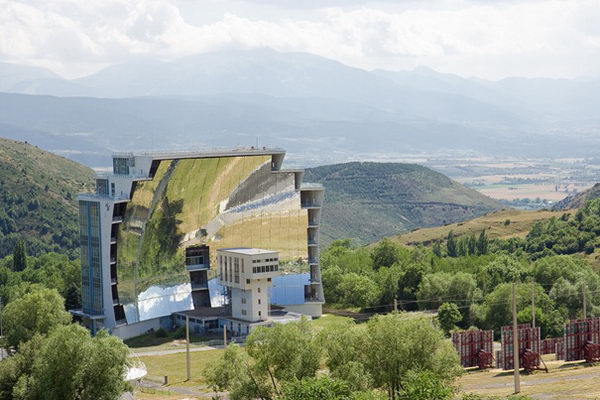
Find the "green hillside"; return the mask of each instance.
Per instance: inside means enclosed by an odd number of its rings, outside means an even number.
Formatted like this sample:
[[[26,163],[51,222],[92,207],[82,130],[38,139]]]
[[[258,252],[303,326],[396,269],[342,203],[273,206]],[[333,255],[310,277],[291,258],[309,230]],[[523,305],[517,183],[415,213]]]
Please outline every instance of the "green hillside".
[[[54,251],[77,256],[78,235],[76,193],[91,190],[94,174],[91,169],[23,142],[0,138],[0,257],[11,254],[16,241],[21,237],[26,241],[29,255],[34,255],[49,251]]]
[[[364,244],[416,228],[436,226],[467,220],[501,208],[499,203],[432,170],[419,165],[395,163],[354,162],[310,168],[306,172],[304,181],[323,183],[326,189],[322,226],[322,240],[324,244],[339,238],[353,238],[357,244]]]

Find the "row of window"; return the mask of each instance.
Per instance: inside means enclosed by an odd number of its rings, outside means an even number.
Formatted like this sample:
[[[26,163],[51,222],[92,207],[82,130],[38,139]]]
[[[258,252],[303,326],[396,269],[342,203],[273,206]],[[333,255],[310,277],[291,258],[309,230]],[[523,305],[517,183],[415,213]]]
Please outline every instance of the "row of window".
[[[263,260],[259,259],[255,259],[251,261],[254,263],[269,262],[274,262],[278,261],[278,258],[271,258]]]
[[[255,267],[253,267],[253,273],[258,273],[271,272],[278,271],[278,264],[272,264],[274,265],[270,265]]]
[[[247,302],[246,298],[241,298],[241,304],[247,304]],[[257,302],[258,302],[259,306],[261,303],[261,299],[259,298]],[[259,291],[260,293],[260,290]]]

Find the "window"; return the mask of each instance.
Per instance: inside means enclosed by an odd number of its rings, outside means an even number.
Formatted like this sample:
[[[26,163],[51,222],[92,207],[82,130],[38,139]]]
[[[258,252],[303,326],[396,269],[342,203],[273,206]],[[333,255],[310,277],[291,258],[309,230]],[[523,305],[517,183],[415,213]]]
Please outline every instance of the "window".
[[[260,318],[261,314],[261,311],[258,311],[258,315]]]
[[[115,184],[113,183],[110,184],[111,188],[111,196],[114,197],[115,195]]]
[[[237,258],[234,258],[234,281],[235,283],[239,283],[239,258],[235,257]]]
[[[261,300],[259,297],[258,302],[259,306],[261,304]]]
[[[98,195],[109,196],[108,180],[106,179],[97,179],[96,181],[96,185],[97,193]]]
[[[242,309],[241,312],[242,315],[247,315],[247,313],[245,309]]]
[[[267,278],[267,281],[270,282],[273,280],[271,278]]]
[[[250,279],[246,279],[246,284],[250,284]]]
[[[261,289],[259,286],[257,291],[259,292],[257,293],[261,293]]]
[[[246,304],[246,298],[242,298],[241,300],[241,304]]]
[[[113,158],[113,173],[115,174],[124,175],[128,175],[129,173],[129,168],[130,164],[133,164],[133,160],[131,160],[127,158]]]
[[[242,257],[241,262],[241,272],[244,273],[244,260]]]

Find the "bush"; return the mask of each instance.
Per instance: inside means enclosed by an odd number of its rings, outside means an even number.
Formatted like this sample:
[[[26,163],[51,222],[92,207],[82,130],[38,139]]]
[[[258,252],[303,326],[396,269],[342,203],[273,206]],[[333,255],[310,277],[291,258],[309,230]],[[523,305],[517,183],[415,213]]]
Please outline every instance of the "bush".
[[[156,331],[155,336],[158,338],[164,338],[168,337],[168,333],[167,332],[164,328],[161,328]]]
[[[174,339],[184,339],[186,336],[185,328],[186,327],[182,326],[175,331],[173,335]]]

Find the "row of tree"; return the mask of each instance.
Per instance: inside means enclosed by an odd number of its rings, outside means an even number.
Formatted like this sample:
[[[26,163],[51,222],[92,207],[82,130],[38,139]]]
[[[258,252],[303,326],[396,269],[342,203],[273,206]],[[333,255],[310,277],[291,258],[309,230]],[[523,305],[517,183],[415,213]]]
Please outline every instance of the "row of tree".
[[[456,351],[431,318],[413,318],[401,313],[375,316],[365,324],[357,325],[350,321],[342,321],[318,331],[307,321],[257,328],[250,335],[244,349],[236,345],[228,346],[223,355],[217,362],[207,367],[205,374],[210,385],[216,392],[227,392],[231,400],[251,399],[272,400],[385,400],[420,400],[481,399],[478,395],[460,395],[454,381],[462,372]]]
[[[128,362],[129,349],[121,340],[102,331],[92,338],[87,329],[72,323],[70,314],[64,310],[64,300],[56,290],[45,288],[34,290],[12,299],[6,306],[2,312],[4,334],[2,348],[10,349],[13,354],[0,362],[0,400],[59,400],[70,399],[93,400],[117,400],[128,387],[124,379]]]
[[[582,317],[584,296],[589,316],[600,316],[600,275],[581,257],[566,255],[551,255],[531,261],[526,252],[519,257],[510,254],[495,243],[490,243],[486,254],[477,254],[452,257],[446,255],[439,257],[434,250],[422,247],[406,248],[385,239],[374,247],[353,248],[348,241],[334,242],[322,255],[323,281],[326,300],[334,306],[357,307],[367,310],[391,309],[395,301],[402,310],[435,310],[445,303],[452,303],[462,316],[456,322],[457,326],[464,329],[474,326],[498,331],[501,326],[511,324],[510,287],[513,282],[522,282],[518,290],[519,322],[528,322],[532,319],[531,304],[533,297],[536,303],[536,320],[541,327],[543,336],[561,335],[563,322],[567,319]]]

